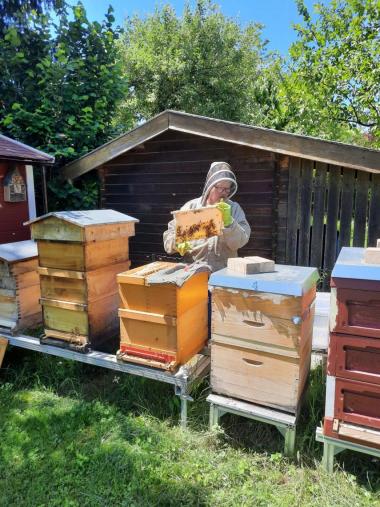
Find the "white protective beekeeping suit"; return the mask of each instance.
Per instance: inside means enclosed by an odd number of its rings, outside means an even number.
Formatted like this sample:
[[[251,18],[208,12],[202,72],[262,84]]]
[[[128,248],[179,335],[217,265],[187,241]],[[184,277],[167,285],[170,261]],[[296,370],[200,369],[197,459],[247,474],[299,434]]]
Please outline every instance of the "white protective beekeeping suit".
[[[202,196],[186,203],[181,209],[184,210],[196,209],[206,205],[207,200],[210,190],[221,181],[227,181],[231,182],[231,192],[228,199],[225,202],[231,206],[231,212],[233,220],[231,225],[224,228],[221,236],[217,236],[205,239],[190,241],[191,251],[184,256],[184,262],[206,262],[212,271],[215,271],[226,267],[228,258],[237,256],[237,250],[242,247],[249,241],[251,230],[244,213],[239,204],[230,200],[237,190],[237,185],[236,178],[229,164],[225,162],[213,162],[207,175],[205,185],[203,191]],[[164,232],[163,238],[165,251],[169,254],[177,253],[175,239],[175,219],[168,223],[168,230]]]

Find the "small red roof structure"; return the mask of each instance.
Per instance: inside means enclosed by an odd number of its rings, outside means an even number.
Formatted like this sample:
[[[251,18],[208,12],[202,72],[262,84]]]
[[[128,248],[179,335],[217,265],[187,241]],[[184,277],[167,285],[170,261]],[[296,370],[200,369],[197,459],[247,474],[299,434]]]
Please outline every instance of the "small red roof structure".
[[[39,164],[45,164],[50,165],[54,163],[54,157],[20,142],[12,139],[0,134],[0,160],[15,161],[30,163],[34,165]]]

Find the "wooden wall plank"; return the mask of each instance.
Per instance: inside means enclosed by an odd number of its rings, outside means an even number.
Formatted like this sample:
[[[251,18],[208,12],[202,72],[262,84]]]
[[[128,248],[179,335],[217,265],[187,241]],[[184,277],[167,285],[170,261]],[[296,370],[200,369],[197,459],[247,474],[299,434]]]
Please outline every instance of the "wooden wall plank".
[[[358,171],[356,181],[355,203],[354,218],[354,227],[353,246],[358,247],[364,247],[365,245],[366,226],[367,222],[368,198],[369,178],[369,174],[363,171]]]
[[[353,205],[355,185],[355,171],[351,169],[343,168],[342,185],[341,209],[340,218],[339,243],[339,250],[345,246],[350,246],[351,242],[352,223],[353,215]]]
[[[371,190],[371,198],[369,212],[368,239],[368,246],[376,246],[377,239],[380,239],[380,214],[379,210],[380,202],[380,175],[372,175]]]
[[[328,179],[327,211],[327,218],[324,251],[324,257],[323,268],[329,271],[331,271],[334,265],[337,255],[337,227],[340,193],[340,183],[341,177],[340,170],[333,166],[329,166]]]
[[[288,214],[287,219],[288,229],[286,247],[286,264],[297,264],[297,241],[298,219],[299,184],[301,173],[301,159],[297,158],[291,157],[289,163],[289,176],[288,199]]]
[[[326,184],[327,164],[317,162],[315,170],[314,191],[313,213],[312,234],[311,245],[310,266],[321,267],[323,259],[324,220],[325,210]]]
[[[302,160],[301,169],[300,196],[300,221],[299,236],[298,259],[297,265],[308,266],[309,264],[310,242],[310,227],[311,205],[311,201],[313,181],[313,162],[309,160]]]

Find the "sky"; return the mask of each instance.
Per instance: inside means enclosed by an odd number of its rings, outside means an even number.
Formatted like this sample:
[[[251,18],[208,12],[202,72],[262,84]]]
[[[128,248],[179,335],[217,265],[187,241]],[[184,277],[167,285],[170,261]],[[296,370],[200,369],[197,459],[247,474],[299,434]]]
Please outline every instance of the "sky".
[[[242,25],[252,22],[258,22],[264,25],[263,38],[269,40],[268,49],[278,51],[285,56],[291,43],[295,41],[296,37],[292,24],[300,21],[297,11],[295,0],[215,0],[224,15],[238,19]],[[143,16],[154,11],[155,6],[167,3],[174,7],[179,16],[182,12],[186,0],[169,0],[165,1],[149,0],[81,0],[85,7],[90,21],[100,21],[104,18],[104,14],[107,10],[109,3],[114,7],[116,23],[122,25],[125,18],[136,14]],[[317,0],[304,0],[310,11]],[[321,3],[329,3],[326,0]],[[71,4],[76,3],[72,0]]]

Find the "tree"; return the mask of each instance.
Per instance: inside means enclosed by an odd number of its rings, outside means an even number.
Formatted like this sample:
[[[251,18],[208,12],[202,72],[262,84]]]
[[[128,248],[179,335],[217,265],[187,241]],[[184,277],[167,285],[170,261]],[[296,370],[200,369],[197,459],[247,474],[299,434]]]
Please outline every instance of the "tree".
[[[121,74],[116,42],[121,30],[112,28],[114,20],[111,6],[102,23],[88,21],[82,4],[78,3],[72,10],[74,19],[70,21],[66,6],[60,7],[58,22],[54,23],[50,11],[32,9],[15,12],[11,22],[3,30],[4,36],[0,42],[0,66],[3,70],[0,76],[0,128],[8,135],[54,155],[60,165],[71,158],[80,156],[108,140],[114,131],[113,120],[114,111],[125,90],[125,81]],[[23,18],[22,27],[16,21]]]
[[[121,119],[126,124],[124,114],[132,114],[136,122],[147,119],[168,108],[236,121],[273,126],[277,105],[269,67],[275,64],[275,59],[266,53],[266,42],[261,39],[261,25],[252,22],[242,29],[237,22],[222,15],[215,4],[208,0],[198,0],[192,10],[188,4],[185,8],[182,17],[178,17],[168,4],[143,19],[137,17],[127,20],[123,41],[124,68],[129,81],[129,93],[121,108]]]
[[[280,99],[283,105],[283,113],[287,116],[289,129],[339,140],[380,147],[380,2],[376,0],[332,0],[329,5],[315,4],[317,18],[313,19],[304,4],[303,0],[297,0],[298,9],[303,18],[303,23],[295,26],[299,39],[292,45],[290,53],[291,57],[290,72],[283,85]]]

